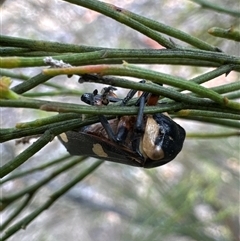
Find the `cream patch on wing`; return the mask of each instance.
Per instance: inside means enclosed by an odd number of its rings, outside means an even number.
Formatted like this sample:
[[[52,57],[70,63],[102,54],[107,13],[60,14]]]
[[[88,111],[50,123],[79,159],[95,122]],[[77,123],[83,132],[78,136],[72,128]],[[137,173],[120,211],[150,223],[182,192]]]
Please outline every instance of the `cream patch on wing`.
[[[101,145],[97,143],[98,144],[93,144],[93,146],[92,150],[97,156],[104,157],[108,157],[108,155],[103,149]]]
[[[68,141],[68,139],[66,133],[61,133],[60,136],[63,142],[67,143]]]

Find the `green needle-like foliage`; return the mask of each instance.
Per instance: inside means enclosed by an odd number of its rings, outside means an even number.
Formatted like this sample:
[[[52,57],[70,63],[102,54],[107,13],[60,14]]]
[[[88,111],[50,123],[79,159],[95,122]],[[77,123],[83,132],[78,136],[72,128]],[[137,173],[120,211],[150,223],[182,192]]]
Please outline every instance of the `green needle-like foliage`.
[[[112,239],[109,235],[105,240],[176,240],[180,238],[184,240],[209,241],[236,241],[239,236],[236,226],[237,196],[237,175],[239,151],[240,121],[240,83],[239,79],[240,65],[240,47],[237,54],[227,53],[212,41],[205,40],[192,34],[146,16],[114,5],[94,0],[64,0],[70,11],[65,13],[83,10],[116,21],[127,29],[132,29],[158,44],[156,48],[116,47],[105,47],[95,46],[46,40],[36,36],[32,38],[28,36],[3,33],[0,37],[0,96],[1,120],[0,139],[2,146],[0,175],[1,179],[1,210],[5,214],[1,221],[2,240],[18,237],[20,229],[32,229],[27,226],[49,208],[60,198],[65,195],[68,204],[65,208],[72,206],[81,213],[78,226],[84,230],[84,222],[92,224],[85,230],[92,230],[91,226],[97,227],[98,223],[106,223],[118,227]],[[178,161],[153,170],[146,170],[115,164],[103,164],[103,161],[85,162],[88,157],[75,157],[59,154],[60,145],[56,137],[66,131],[86,126],[99,121],[98,115],[105,115],[109,119],[126,115],[135,115],[139,112],[132,99],[126,107],[117,103],[102,107],[82,105],[78,97],[86,92],[85,87],[88,83],[78,84],[79,88],[73,87],[77,78],[84,74],[96,74],[101,77],[89,81],[98,84],[111,85],[120,89],[145,91],[160,95],[158,106],[146,106],[144,114],[162,113],[167,112],[171,117],[180,119],[187,131],[187,140]],[[239,29],[231,27],[228,29],[214,26],[207,31],[213,36],[220,37],[230,45],[239,41]],[[222,13],[231,16],[234,25],[240,15],[239,11],[232,10],[204,0],[192,0],[207,11]],[[83,200],[71,191],[79,187],[79,183],[83,183],[81,187],[95,185],[98,190],[97,202],[84,196]],[[115,205],[101,204],[104,195]],[[225,79],[220,84],[216,81],[214,87],[208,83],[217,78]],[[188,123],[197,123],[202,126],[197,130],[190,127]],[[80,236],[77,240],[104,240],[102,239],[91,239],[90,233],[88,237]],[[163,71],[163,66],[172,67],[172,71]],[[186,75],[180,71],[184,68],[192,74]],[[111,224],[108,215],[114,213]],[[86,24],[86,28],[82,35],[91,27]],[[106,26],[102,26],[102,30],[95,31],[100,34]],[[8,7],[8,0],[1,8]],[[147,80],[145,84],[138,82],[143,79]],[[5,156],[4,148],[10,148]],[[210,211],[204,216],[200,212]],[[25,118],[18,118],[20,112]],[[59,7],[55,1],[55,11]],[[233,76],[229,82],[228,75]],[[32,27],[38,23],[32,22]],[[17,139],[16,144],[11,141]],[[73,97],[73,101],[67,100]]]

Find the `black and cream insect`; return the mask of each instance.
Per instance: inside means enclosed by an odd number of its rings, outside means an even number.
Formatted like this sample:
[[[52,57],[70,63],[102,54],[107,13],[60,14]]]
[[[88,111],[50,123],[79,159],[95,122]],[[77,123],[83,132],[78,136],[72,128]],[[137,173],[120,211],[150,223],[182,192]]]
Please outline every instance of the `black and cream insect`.
[[[71,155],[84,155],[133,166],[151,168],[163,165],[174,159],[178,154],[181,151],[185,137],[185,130],[175,122],[166,114],[161,113],[151,114],[144,114],[144,105],[156,105],[159,97],[151,93],[143,92],[135,104],[139,110],[137,115],[127,115],[108,120],[103,114],[99,116],[100,122],[84,127],[78,130],[73,130],[60,134],[59,139]],[[87,93],[81,96],[81,100],[90,105],[108,105],[109,102],[116,102],[120,101],[123,106],[135,95],[136,90],[131,90],[123,100],[118,99],[114,92],[116,89],[110,86],[103,89],[100,95],[96,89],[93,93]]]

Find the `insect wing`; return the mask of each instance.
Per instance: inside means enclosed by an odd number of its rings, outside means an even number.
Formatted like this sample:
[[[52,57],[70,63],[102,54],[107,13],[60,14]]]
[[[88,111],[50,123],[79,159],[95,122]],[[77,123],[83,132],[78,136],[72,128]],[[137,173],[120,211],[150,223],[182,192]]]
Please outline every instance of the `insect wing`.
[[[115,143],[105,138],[99,137],[88,133],[72,131],[67,132],[63,133],[58,137],[61,142],[65,147],[71,155],[77,155],[79,156],[84,155],[92,157],[106,160],[133,166],[142,166],[138,155],[129,149],[117,143]]]

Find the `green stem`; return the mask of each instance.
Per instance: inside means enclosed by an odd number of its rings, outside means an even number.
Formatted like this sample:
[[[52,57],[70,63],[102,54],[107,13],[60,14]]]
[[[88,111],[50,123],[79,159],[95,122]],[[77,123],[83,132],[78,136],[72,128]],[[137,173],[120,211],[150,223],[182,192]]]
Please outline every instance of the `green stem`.
[[[169,26],[151,19],[145,17],[126,10],[122,10],[122,12],[126,15],[152,29],[162,33],[166,34],[175,38],[183,41],[197,48],[209,51],[219,51],[219,49],[218,48],[207,43],[182,31],[178,29]]]
[[[28,49],[15,47],[9,47],[9,44],[8,47],[1,47],[0,50],[0,56],[15,56],[20,55],[24,53],[28,52]]]
[[[87,125],[92,124],[98,121],[97,117],[92,118],[81,121],[81,115],[70,113],[61,114],[26,123],[21,123],[17,124],[17,129],[10,128],[8,129],[3,129],[0,131],[1,141],[6,141],[27,136],[35,135],[44,133],[47,130],[54,128],[62,132],[72,129]],[[39,100],[23,99],[17,100],[1,100],[0,105],[8,107],[15,107],[34,108],[38,109],[41,108],[50,111],[72,112],[96,115],[96,113],[108,115],[117,115],[132,114],[137,114],[138,109],[135,107],[126,106],[122,107],[114,104],[106,107],[82,106],[83,105],[61,103],[57,102],[51,102]],[[218,117],[238,119],[237,112],[230,109],[221,108],[215,104],[201,98],[196,105],[191,105],[190,102],[186,104],[180,103],[163,103],[153,107],[147,106],[143,112],[150,114],[153,113],[160,113],[164,112],[173,113],[178,110],[185,109],[200,109],[209,113],[209,116],[221,115]],[[141,87],[146,85],[133,82]],[[151,83],[150,87],[156,90],[154,86]],[[148,90],[152,92],[152,89]]]
[[[31,67],[44,66],[48,65],[44,62],[44,57],[1,57],[0,60],[0,67],[3,68],[10,68],[27,67]],[[84,54],[78,53],[80,54],[65,55],[67,54],[55,56],[54,55],[54,59],[67,61],[65,62],[68,63],[69,57],[72,64],[79,62],[89,61],[98,58],[100,58],[102,54],[100,50],[95,52],[83,53]]]
[[[50,129],[55,128],[59,129],[59,131],[64,132],[66,131],[95,123],[99,121],[97,117],[92,118],[88,118],[83,121],[78,117],[72,118],[69,120],[68,116],[74,115],[79,116],[76,114],[72,114],[61,114],[62,116],[66,116],[65,121],[64,119],[60,122],[57,121],[53,123],[48,124],[43,122],[42,119],[28,123],[18,124],[17,126],[23,129],[13,129],[15,128],[2,129],[0,132],[1,142],[3,142],[14,139],[28,136],[37,135],[41,134]],[[236,113],[231,113],[231,111],[219,108],[205,107],[200,105],[196,106],[189,106],[178,103],[178,104],[173,103],[166,105],[160,104],[158,109],[154,109],[149,112],[154,113],[160,113],[164,112],[173,113],[176,117],[176,112],[173,111],[185,108],[187,110],[183,110],[179,116],[191,116],[193,119],[197,112],[199,115],[213,117],[239,119],[239,115]],[[203,111],[195,112],[195,115],[187,115],[189,112],[188,108],[199,109],[200,107]],[[122,115],[126,113],[124,106]],[[106,116],[109,118],[114,118],[114,116]]]
[[[175,48],[175,44],[174,44],[169,40],[160,34],[148,27],[122,13],[122,9],[115,6],[114,5],[102,2],[93,0],[86,1],[82,0],[64,0],[67,2],[71,3],[93,10],[111,18],[132,28],[145,35],[154,40],[163,46],[167,48]]]
[[[206,82],[211,80],[217,77],[218,77],[223,74],[229,74],[234,68],[234,66],[232,65],[223,65],[213,70],[188,80],[192,82],[193,82],[199,85]],[[176,88],[174,88],[172,89],[180,92],[184,90],[185,89]],[[220,93],[214,88],[213,88],[211,89],[218,93]]]
[[[81,120],[81,115],[73,113],[66,113],[64,114],[59,114],[52,116],[35,120],[33,121],[21,123],[17,123],[16,126],[17,129],[29,128],[33,127],[34,128],[40,127],[46,125],[52,124],[56,124],[57,122],[61,122],[63,121],[77,119]]]
[[[128,62],[147,63],[170,63],[182,65],[182,61],[187,61],[191,66],[190,62],[199,61],[205,62],[207,67],[209,67],[208,63],[211,63],[215,66],[219,66],[227,64],[231,64],[236,65],[235,69],[239,71],[240,67],[240,58],[236,56],[232,56],[217,52],[211,52],[202,50],[176,49],[172,49],[150,50],[151,49],[143,50],[136,50],[132,49],[118,50],[113,49],[109,50],[103,50],[92,52],[67,55],[66,54],[62,55],[54,56],[54,59],[63,61],[72,65],[85,65],[90,64],[103,63],[107,60],[112,63],[113,59],[118,61],[113,63],[120,63],[124,60]],[[43,57],[2,57],[0,60],[0,67],[5,68],[32,67],[42,66],[46,65],[43,60]]]
[[[2,223],[1,224],[0,229],[1,231],[5,229],[9,224],[10,223],[25,209],[30,202],[32,200],[33,196],[32,194],[28,194],[28,195],[25,199],[20,205],[16,207],[14,211],[10,214],[9,215],[7,219]]]
[[[41,137],[35,142],[11,161],[2,166],[0,176],[1,178],[5,176],[14,170],[25,162],[37,152],[41,149],[47,144],[56,136],[67,130],[74,128],[74,126],[79,125],[79,124],[79,120],[75,120],[75,122],[71,120],[71,124],[68,125],[67,126],[65,122],[63,126],[57,125],[56,125],[50,129],[47,129]],[[80,124],[84,124],[82,123],[80,123]]]
[[[191,0],[196,3],[197,3],[203,7],[204,8],[214,10],[216,12],[222,12],[222,13],[231,15],[236,17],[240,17],[240,12],[238,11],[232,10],[225,7],[222,7],[220,4],[212,3],[209,2],[204,0]]]
[[[93,118],[89,118],[83,121],[78,117],[78,118],[67,120],[61,122],[53,123],[41,126],[33,127],[29,128],[17,129],[12,128],[4,129],[0,130],[1,142],[3,142],[14,139],[28,136],[39,135],[43,134],[45,131],[53,129],[58,129],[58,134],[59,134],[66,131],[95,123],[99,121],[98,117]]]
[[[167,74],[161,73],[155,71],[142,68],[127,64],[122,65],[124,66],[103,66],[99,65],[78,67],[59,69],[47,69],[43,70],[43,73],[49,75],[54,76],[62,74],[70,75],[73,74],[77,74],[82,75],[88,73],[97,73],[101,75],[115,75],[136,77],[138,78],[150,80],[157,83],[169,85],[180,88],[180,89],[189,90],[196,94],[200,95],[202,97],[206,97],[224,106],[227,106],[233,109],[240,110],[240,104],[236,102],[225,99],[217,93],[211,90],[199,85],[192,82],[187,81],[182,78],[172,76]],[[146,90],[151,93],[155,93],[157,91],[153,90],[150,91]],[[139,88],[139,90],[143,90],[145,88]],[[164,95],[167,97],[170,95]],[[156,84],[155,87],[156,90]]]
[[[240,90],[236,91],[226,94],[225,97],[229,99],[239,99],[240,97]]]
[[[27,51],[44,51],[48,52],[65,53],[75,53],[90,52],[100,50],[103,48],[87,46],[70,44],[61,43],[57,42],[45,41],[35,40],[22,38],[3,35],[0,35],[0,46],[2,46],[26,48]]]
[[[223,120],[218,118],[202,117],[195,117],[191,116],[190,118],[185,116],[183,117],[179,116],[179,118],[189,119],[199,121],[200,123],[203,122],[220,125],[223,126],[230,128],[235,128],[240,129],[240,123],[239,121],[227,120]]]
[[[213,70],[196,77],[189,80],[190,81],[195,82],[197,84],[201,84],[211,80],[222,75],[222,74],[226,74],[226,75],[234,69],[234,66],[232,65],[223,65]]]
[[[31,169],[16,173],[17,174],[12,174],[1,180],[0,179],[0,184],[2,184],[14,179],[22,177],[26,177],[25,176],[33,173],[39,171],[43,170],[49,167],[59,163],[65,161],[70,158],[72,157],[68,155],[70,154],[68,154],[63,156],[62,157],[50,162],[44,164]]]
[[[148,106],[144,109],[144,113],[148,114],[165,112],[165,111],[169,112],[186,108],[195,108],[199,109],[199,107],[203,108],[203,109],[207,108],[216,107],[221,111],[225,111],[232,112],[232,110],[223,108],[218,105],[212,101],[201,98],[193,97],[189,95],[182,94],[165,87],[160,86],[152,83],[148,84],[148,83],[145,84],[137,83],[133,81],[125,80],[118,78],[111,78],[104,84],[109,84],[115,86],[119,86],[130,89],[135,89],[170,97],[184,103],[166,103],[155,106]],[[138,108],[133,106],[125,106],[123,107],[118,104],[114,104],[107,106],[103,106],[100,108],[97,106],[89,106],[70,103],[53,102],[26,98],[22,98],[17,100],[0,100],[0,107],[6,107],[29,108],[44,110],[48,111],[65,113],[70,112],[82,114],[99,115],[99,114],[110,115],[123,115],[127,113],[129,115],[133,115],[137,114]],[[104,82],[108,80],[107,78],[104,78]]]
[[[234,137],[240,136],[240,132],[238,131],[234,131],[236,132],[231,132],[215,133],[204,133],[200,132],[194,133],[187,133],[187,138],[208,138],[206,139],[213,138],[217,138],[217,139],[219,138]]]
[[[26,75],[22,74],[16,73],[15,72],[4,69],[0,69],[0,72],[1,76],[6,76],[12,78],[14,78],[18,80],[25,80],[23,81],[30,79],[30,77]]]
[[[51,96],[49,97],[58,96],[78,96],[78,97],[82,95],[83,93],[84,92],[73,89],[71,90],[72,89],[68,89],[64,90],[54,91],[42,92],[38,92],[26,93],[21,96],[28,97],[38,97]]]
[[[36,193],[36,191],[44,185],[46,184],[59,175],[85,160],[88,157],[75,157],[74,159],[66,163],[62,166],[57,169],[56,169],[49,175],[41,179],[41,180],[34,184],[26,188],[6,197],[2,197],[1,202],[6,203],[6,202],[10,203],[20,198],[26,194],[32,194]]]
[[[18,94],[21,94],[39,85],[44,83],[50,79],[52,78],[49,76],[44,75],[41,73],[32,78],[26,81],[25,81],[18,85],[13,87],[11,90]]]
[[[225,29],[217,27],[213,27],[208,30],[208,33],[214,36],[228,39],[233,40],[239,42],[240,42],[240,30],[236,30],[234,27],[228,28],[230,29]]]
[[[89,106],[70,103],[53,102],[40,100],[35,100],[22,98],[17,101],[9,100],[1,100],[0,102],[0,106],[3,107],[7,107],[28,108],[39,109],[47,111],[58,112],[65,113],[70,112],[82,114],[93,114],[98,115],[102,114],[109,115],[123,115],[127,113],[130,115],[134,115],[137,114],[138,107],[118,107],[115,105],[104,106],[100,108],[97,106]],[[162,107],[151,106],[150,108],[150,106],[146,108],[145,113],[152,113],[156,111],[162,110]],[[165,109],[166,106],[163,106],[163,109]]]
[[[216,112],[212,111],[194,110],[184,109],[185,110],[181,110],[176,113],[176,116],[187,117],[195,116],[200,118],[202,116],[207,117],[211,117],[225,119],[240,120],[240,116],[239,114],[223,113]]]
[[[229,93],[233,91],[237,91],[240,90],[240,81],[236,81],[231,83],[223,85],[221,85],[216,87],[210,88],[214,91],[220,94],[227,93]]]
[[[12,160],[8,162],[4,165],[2,166],[0,174],[0,178],[4,177],[5,176],[14,170],[25,162],[36,153],[40,150],[48,143],[52,140],[52,134],[48,131],[46,131],[41,137],[24,151]]]
[[[97,162],[90,166],[90,167],[83,171],[71,181],[57,191],[53,194],[51,196],[45,203],[41,206],[13,225],[7,230],[6,231],[2,238],[2,241],[6,240],[7,238],[11,236],[19,230],[23,228],[26,228],[27,225],[37,217],[38,217],[40,213],[47,209],[60,197],[78,183],[86,177],[100,166],[103,162],[104,161],[97,161]]]
[[[10,71],[5,69],[0,69],[0,74],[1,76],[5,76],[16,79],[22,81],[31,81],[31,77],[23,74],[12,72],[14,71]],[[57,89],[63,89],[63,87],[59,85],[52,83],[45,82],[41,83],[46,86],[51,87]],[[14,90],[12,89],[18,90],[19,87],[16,87],[16,86],[11,89]],[[22,86],[22,82],[21,84],[17,85],[18,86]],[[28,83],[23,85],[25,85],[25,86],[30,84]],[[13,91],[16,92],[18,91]],[[46,82],[46,79],[45,80]]]

